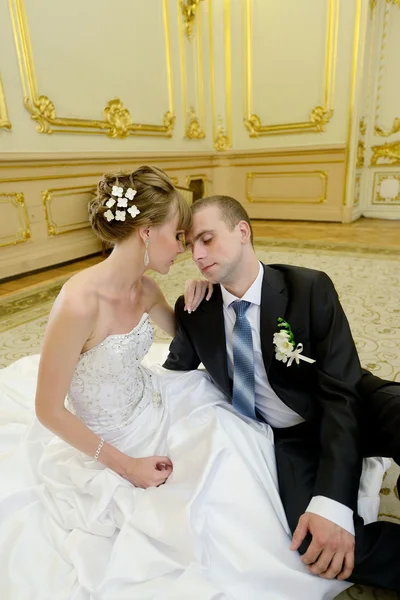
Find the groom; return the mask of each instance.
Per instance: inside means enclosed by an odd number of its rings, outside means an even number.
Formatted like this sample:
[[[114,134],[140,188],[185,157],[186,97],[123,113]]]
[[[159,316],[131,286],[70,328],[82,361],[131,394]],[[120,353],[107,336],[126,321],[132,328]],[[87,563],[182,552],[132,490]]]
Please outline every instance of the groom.
[[[237,410],[248,417],[264,420],[273,427],[280,493],[293,537],[291,549],[299,549],[311,573],[328,578],[348,579],[352,582],[400,590],[400,526],[383,521],[365,526],[357,513],[357,499],[363,456],[391,456],[400,461],[400,386],[383,381],[361,370],[357,353],[346,318],[331,280],[324,272],[286,265],[263,265],[257,260],[252,243],[252,230],[248,215],[239,202],[230,197],[214,196],[197,201],[193,206],[193,225],[186,238],[195,262],[205,277],[215,285],[211,299],[203,302],[195,313],[186,312],[182,296],[176,303],[177,332],[164,367],[175,370],[194,370],[202,362],[214,382],[230,399]]]

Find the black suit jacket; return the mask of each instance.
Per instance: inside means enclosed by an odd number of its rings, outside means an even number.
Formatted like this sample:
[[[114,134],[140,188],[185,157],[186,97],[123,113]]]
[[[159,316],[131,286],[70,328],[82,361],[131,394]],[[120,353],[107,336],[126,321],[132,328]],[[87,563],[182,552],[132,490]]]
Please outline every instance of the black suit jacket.
[[[359,360],[347,320],[332,282],[325,273],[305,268],[277,264],[264,266],[260,316],[260,333],[263,359],[270,385],[281,400],[307,421],[315,423],[318,427],[320,443],[320,461],[313,495],[324,495],[355,509],[362,463],[359,421],[361,403],[357,390],[362,375]],[[183,296],[178,299],[175,307],[177,331],[164,367],[174,370],[194,370],[202,362],[216,385],[231,399],[232,383],[228,375],[222,296],[220,287],[216,285],[211,299],[203,302],[195,312],[189,315],[184,309]],[[295,363],[290,367],[274,358],[273,334],[278,331],[277,321],[280,316],[291,325],[296,344],[303,343],[303,355],[317,360],[313,365],[302,361],[298,367]]]

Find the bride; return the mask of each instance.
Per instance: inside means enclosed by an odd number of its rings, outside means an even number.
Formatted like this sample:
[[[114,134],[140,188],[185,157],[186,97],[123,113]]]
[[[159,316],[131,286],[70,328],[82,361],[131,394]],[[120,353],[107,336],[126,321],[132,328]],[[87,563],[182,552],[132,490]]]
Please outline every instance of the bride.
[[[272,432],[269,425],[249,422],[235,414],[204,372],[173,373],[141,363],[154,341],[151,320],[172,336],[175,331],[174,314],[154,280],[144,274],[148,268],[166,275],[178,254],[183,252],[182,235],[190,223],[190,210],[163,172],[153,167],[142,167],[130,174],[104,175],[89,211],[92,227],[101,239],[115,245],[107,260],[70,278],[55,301],[47,326],[38,371],[36,357],[27,357],[0,372],[0,595],[3,600],[223,600],[319,600],[333,598],[350,584],[311,576],[296,553],[289,550],[290,534],[278,492]],[[36,387],[35,416],[32,408]]]

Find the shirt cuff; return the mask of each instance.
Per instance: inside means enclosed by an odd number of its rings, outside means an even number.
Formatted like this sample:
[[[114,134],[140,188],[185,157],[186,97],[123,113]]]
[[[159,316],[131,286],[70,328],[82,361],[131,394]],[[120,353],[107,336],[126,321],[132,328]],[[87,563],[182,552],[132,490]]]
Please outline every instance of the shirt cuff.
[[[314,513],[331,521],[347,531],[354,536],[355,534],[353,518],[353,511],[348,507],[330,498],[323,496],[314,496],[311,500],[306,510],[306,512]]]

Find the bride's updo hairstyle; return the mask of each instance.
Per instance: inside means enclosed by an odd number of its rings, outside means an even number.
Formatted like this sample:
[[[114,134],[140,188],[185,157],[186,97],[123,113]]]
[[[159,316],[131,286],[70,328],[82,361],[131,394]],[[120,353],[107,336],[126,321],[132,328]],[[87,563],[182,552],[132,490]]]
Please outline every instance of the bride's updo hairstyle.
[[[142,227],[150,225],[154,226],[161,225],[178,212],[179,216],[178,230],[187,230],[191,223],[191,210],[181,194],[177,191],[168,177],[162,170],[151,166],[143,166],[131,173],[119,172],[105,174],[98,184],[96,195],[89,203],[89,219],[93,230],[102,241],[112,245],[127,238],[136,230]]]

